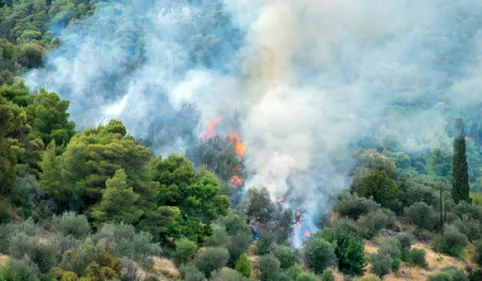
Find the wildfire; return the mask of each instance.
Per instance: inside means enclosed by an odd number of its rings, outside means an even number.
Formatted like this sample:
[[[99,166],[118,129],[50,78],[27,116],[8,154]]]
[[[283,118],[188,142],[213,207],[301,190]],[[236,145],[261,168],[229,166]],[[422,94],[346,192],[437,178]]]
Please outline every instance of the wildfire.
[[[306,237],[311,237],[311,232],[309,231],[305,231],[305,233],[304,233]]]
[[[247,143],[242,143],[238,133],[234,133],[229,136],[230,142],[235,144],[234,150],[235,148],[235,153],[242,158],[244,157],[245,150]]]
[[[215,126],[219,124],[221,121],[221,117],[220,119],[219,117],[214,119],[209,122],[208,127],[206,131],[202,133],[201,138],[203,141],[209,139],[211,139],[215,134],[215,129],[214,131]]]
[[[229,179],[231,180],[229,180],[232,185],[236,187],[239,187],[243,185],[245,180],[239,176],[238,175],[234,175]]]

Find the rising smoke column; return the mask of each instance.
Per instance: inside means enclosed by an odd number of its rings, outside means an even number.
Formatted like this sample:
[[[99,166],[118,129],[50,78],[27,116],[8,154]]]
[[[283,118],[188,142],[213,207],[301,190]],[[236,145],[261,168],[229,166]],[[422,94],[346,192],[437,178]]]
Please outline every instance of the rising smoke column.
[[[400,150],[416,152],[435,147],[446,147],[450,142],[445,130],[447,111],[457,112],[466,105],[479,103],[480,36],[482,4],[471,0],[384,1],[380,0],[223,0],[224,15],[214,24],[208,20],[219,8],[211,1],[184,2],[155,0],[104,2],[84,25],[71,27],[59,35],[65,47],[51,53],[47,58],[48,71],[36,70],[26,75],[27,84],[34,88],[45,87],[71,100],[73,120],[84,127],[112,118],[120,118],[135,136],[164,141],[151,144],[161,152],[183,152],[201,128],[206,128],[211,120],[221,115],[225,123],[237,124],[239,135],[248,145],[245,150],[245,164],[252,174],[245,186],[268,186],[274,201],[288,194],[287,202],[304,207],[309,214],[303,220],[309,225],[312,217],[329,211],[337,194],[348,186],[347,172],[352,166],[348,145],[355,137],[376,136],[379,142],[388,137],[396,139]],[[220,24],[225,18],[230,24]]]

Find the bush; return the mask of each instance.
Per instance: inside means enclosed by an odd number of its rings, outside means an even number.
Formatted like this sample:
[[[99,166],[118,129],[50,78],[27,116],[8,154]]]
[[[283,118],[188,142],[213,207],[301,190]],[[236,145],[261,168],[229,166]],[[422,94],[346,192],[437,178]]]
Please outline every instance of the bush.
[[[10,207],[8,203],[3,201],[0,201],[0,225],[4,224],[9,223],[11,219],[11,215],[10,210],[9,212]]]
[[[454,267],[443,268],[442,272],[444,272],[448,273],[452,277],[452,281],[469,281],[469,280],[464,271],[458,268]]]
[[[38,281],[37,277],[41,273],[38,267],[31,259],[27,257],[22,257],[24,258],[18,260],[16,259],[10,258],[7,265],[0,269],[0,280],[4,281]]]
[[[249,226],[246,222],[244,218],[236,214],[232,213],[231,213],[226,216],[221,218],[220,219],[220,223],[225,226],[226,232],[227,230],[228,235],[233,236],[240,233],[244,233],[251,234],[251,230]]]
[[[402,261],[407,261],[409,258],[409,253],[411,246],[411,237],[407,234],[403,233],[396,235],[396,240],[397,238],[399,246],[401,253],[401,257]]]
[[[350,218],[356,220],[362,215],[368,214],[369,212],[373,212],[379,209],[380,205],[374,201],[363,197],[359,197],[359,196],[355,194],[345,193],[338,201],[335,210],[342,215]]]
[[[454,226],[448,225],[445,229],[441,235],[437,235],[434,239],[432,243],[432,248],[437,252],[446,254],[451,256],[458,257],[461,255],[466,245],[468,244],[468,240],[466,236],[458,231]]]
[[[229,237],[224,227],[224,226],[217,225],[213,225],[213,234],[210,236],[206,238],[205,242],[206,246],[213,247],[222,246],[226,246],[229,240]]]
[[[284,275],[290,279],[288,280],[296,280],[297,276],[298,276],[303,272],[303,268],[302,267],[300,264],[297,264],[289,268],[284,271]]]
[[[475,248],[475,253],[474,260],[480,267],[482,264],[482,240],[481,240],[474,242]]]
[[[379,254],[389,256],[392,260],[391,268],[393,271],[397,271],[400,267],[401,263],[401,252],[398,239],[394,238],[388,238],[383,241],[379,248],[378,252]]]
[[[429,275],[427,280],[430,281],[453,281],[452,278],[452,277],[449,273],[445,272],[441,272],[433,275]]]
[[[241,255],[247,250],[250,245],[251,241],[251,235],[246,233],[239,233],[232,237],[232,238],[229,244],[228,248],[230,256],[230,262],[233,263],[237,260],[238,260]]]
[[[174,253],[173,252],[172,257],[174,261],[178,266],[186,263],[191,260],[196,252],[197,248],[197,244],[194,242],[186,238],[182,238],[178,240],[177,240],[175,244],[176,245],[176,249]]]
[[[243,276],[238,272],[231,269],[227,269],[215,273],[211,279],[209,280],[212,281],[247,281],[248,279]]]
[[[370,239],[374,237],[379,233],[381,229],[387,228],[391,228],[395,223],[395,215],[392,211],[386,210],[378,210],[374,212],[371,212],[360,220],[360,224],[362,227],[365,238]]]
[[[420,229],[427,230],[433,230],[436,222],[436,215],[434,209],[430,206],[423,202],[418,202],[407,208],[406,208],[404,212],[409,221]]]
[[[107,247],[105,241],[101,241],[96,243],[91,239],[88,238],[76,248],[66,251],[63,255],[60,265],[62,269],[74,272],[81,277],[83,275],[85,270],[90,263],[95,263],[101,264],[105,259],[105,255],[107,251]]]
[[[364,249],[364,244],[361,237],[357,236],[352,233],[340,232],[335,233],[334,242],[336,246],[335,250],[335,254],[338,259],[338,266],[341,272],[348,275],[359,275],[363,273],[363,269],[366,264],[366,259]]]
[[[408,253],[408,261],[410,265],[419,267],[423,268],[427,268],[428,266],[426,259],[426,254],[424,250],[415,248],[416,249],[410,249]]]
[[[282,269],[286,269],[294,265],[297,261],[297,257],[296,255],[289,247],[277,245],[278,244],[272,244],[270,248],[270,253],[274,255],[280,262],[280,266]]]
[[[47,272],[57,263],[56,258],[56,250],[51,244],[47,244],[39,243],[39,238],[35,236],[29,236],[24,233],[19,233],[11,238],[10,241],[9,253],[12,257],[17,259],[21,259],[27,256],[35,263],[37,264],[41,272],[43,273]]]
[[[397,187],[386,171],[375,171],[362,178],[360,182],[356,185],[352,187],[360,196],[368,198],[372,197],[375,202],[379,203],[382,207],[389,208],[393,208],[396,203],[398,195],[398,189]]]
[[[23,233],[28,236],[32,237],[38,235],[40,229],[31,218],[26,220],[19,223],[9,223],[4,226],[0,227],[0,252],[5,253],[9,252],[9,248],[11,243],[10,240],[17,235]]]
[[[316,274],[321,274],[326,268],[336,264],[337,260],[333,246],[331,244],[320,237],[315,236],[311,239],[307,241],[304,250],[304,258],[306,266],[312,270]]]
[[[328,268],[324,270],[321,276],[321,281],[334,281],[335,279],[335,275],[334,277],[333,270],[330,268]]]
[[[381,279],[376,275],[372,274],[369,274],[365,275],[358,280],[360,281],[381,281]]]
[[[95,243],[105,240],[106,246],[114,256],[121,257],[125,257],[136,261],[141,259],[147,255],[160,255],[161,251],[160,244],[152,242],[153,237],[150,233],[141,231],[136,233],[136,229],[131,225],[121,223],[119,224],[105,224],[92,238]]]
[[[469,240],[470,241],[474,241],[480,239],[482,236],[482,224],[480,221],[472,219],[465,219],[461,220],[457,220],[452,224],[462,233],[466,235]]]
[[[311,274],[305,273],[303,273],[299,275],[296,279],[296,281],[317,281],[317,277]]]
[[[252,268],[251,267],[251,263],[249,260],[247,255],[245,254],[241,255],[241,256],[236,263],[235,268],[235,270],[239,272],[242,275],[249,278],[251,275]]]
[[[225,266],[229,259],[229,253],[227,249],[218,247],[211,248],[207,248],[203,253],[196,257],[195,262],[196,267],[207,276],[210,276],[211,272],[215,270],[219,269]]]
[[[453,211],[459,218],[463,218],[466,215],[470,218],[474,220],[482,221],[482,206],[474,205],[468,203],[464,201],[461,201],[460,203],[455,206]]]
[[[256,242],[256,248],[259,255],[263,255],[269,253],[270,246],[274,243],[276,243],[276,237],[275,233],[267,232],[269,231],[264,231],[259,235],[259,239]]]
[[[381,277],[382,277],[389,273],[391,268],[393,264],[393,260],[389,255],[385,254],[375,253],[377,254],[372,254],[371,257],[372,269],[375,274]]]
[[[259,269],[261,274],[260,279],[262,281],[277,281],[280,274],[280,263],[273,255],[269,254],[265,255],[264,255],[259,258]]]
[[[203,273],[200,271],[192,263],[185,266],[180,267],[180,274],[184,281],[204,281],[205,277]]]
[[[82,238],[86,236],[91,232],[91,228],[87,219],[86,215],[77,215],[73,212],[66,212],[59,216],[54,216],[52,222],[52,228],[55,232],[59,232],[66,236],[71,235],[77,238]]]

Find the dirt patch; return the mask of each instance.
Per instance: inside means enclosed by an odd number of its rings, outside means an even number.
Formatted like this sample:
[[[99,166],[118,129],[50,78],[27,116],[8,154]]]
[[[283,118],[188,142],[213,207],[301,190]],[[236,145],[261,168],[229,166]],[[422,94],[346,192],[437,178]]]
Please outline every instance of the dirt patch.
[[[1,255],[0,253],[0,267],[2,267],[6,265],[8,261],[8,256],[6,255]]]

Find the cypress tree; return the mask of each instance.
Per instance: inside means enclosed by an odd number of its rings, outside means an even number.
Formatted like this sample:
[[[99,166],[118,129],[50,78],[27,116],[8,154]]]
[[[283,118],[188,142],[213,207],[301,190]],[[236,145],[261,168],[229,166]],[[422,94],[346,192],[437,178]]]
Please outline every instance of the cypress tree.
[[[455,203],[457,203],[461,201],[465,201],[469,202],[469,195],[470,187],[469,189],[468,170],[468,166],[466,154],[466,147],[464,129],[464,124],[463,119],[459,118],[455,120],[454,143],[453,168],[452,166],[452,196]]]

